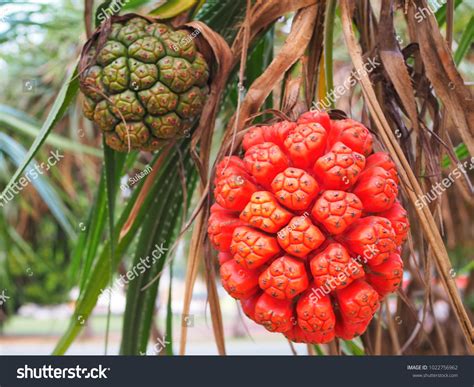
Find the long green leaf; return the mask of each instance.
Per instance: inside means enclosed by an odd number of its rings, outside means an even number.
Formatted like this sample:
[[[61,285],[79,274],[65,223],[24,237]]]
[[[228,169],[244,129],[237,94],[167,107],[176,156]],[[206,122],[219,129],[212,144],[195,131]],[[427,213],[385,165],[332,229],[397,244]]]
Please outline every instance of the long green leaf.
[[[108,18],[109,18],[111,14],[116,15],[119,13],[126,3],[127,2],[122,2],[111,0],[106,0],[97,6],[95,17],[95,26],[98,27]]]
[[[469,20],[468,24],[464,30],[454,55],[454,60],[457,66],[459,65],[467,52],[468,52],[474,39],[474,16],[471,16],[470,20]]]
[[[138,346],[135,350],[139,352],[146,352],[149,340],[153,313],[154,313],[159,283],[159,279],[147,288],[141,291],[140,303],[140,307],[138,311],[135,328],[135,332],[130,332],[138,337]],[[181,224],[183,204],[182,190],[178,195],[174,194],[173,206],[167,207],[165,216],[160,223],[160,228],[155,236],[156,242],[165,241],[170,244],[174,243],[179,232]],[[169,254],[165,254],[159,262],[159,265],[154,266],[144,277],[144,286],[163,271],[164,264]],[[188,191],[191,191],[197,176],[194,172],[188,181],[187,187]]]
[[[101,253],[95,257],[86,280],[82,291],[76,303],[75,313],[72,317],[68,328],[58,343],[54,350],[53,354],[57,355],[65,353],[75,338],[83,328],[85,322],[90,315],[102,290],[107,288],[108,275],[111,269],[109,256],[110,252],[109,242],[106,242],[102,248]],[[112,262],[112,269],[116,271],[120,259],[129,247],[143,223],[144,218],[148,213],[156,198],[159,194],[159,190],[163,188],[163,176],[170,173],[174,170],[177,160],[177,155],[173,151],[167,158],[161,169],[156,176],[148,195],[144,200],[129,231],[120,241],[117,246],[115,255],[116,261]],[[141,182],[137,188],[133,193],[115,226],[115,232],[117,236],[127,220],[143,187],[144,182]]]
[[[275,37],[274,28],[270,28],[258,41],[252,51],[248,58],[246,66],[246,79],[247,85],[251,85],[258,77],[260,77],[273,60],[273,52]],[[269,109],[273,108],[273,96],[271,93],[267,98],[263,107],[265,109]],[[261,122],[268,117],[262,116],[262,120],[257,119],[255,122]]]
[[[10,240],[22,253],[20,256],[31,262],[40,259],[40,258],[32,248],[28,242],[23,239],[23,238],[12,225],[6,224],[5,230]],[[23,266],[27,266],[24,263]]]
[[[442,6],[436,11],[435,16],[440,27],[446,23],[446,17],[447,13],[446,12],[447,8],[447,4],[445,4]],[[464,0],[455,0],[454,6],[455,10],[463,1]]]
[[[326,7],[325,21],[324,32],[324,58],[326,85],[326,90],[334,90],[333,71],[333,49],[334,33],[334,29],[336,10],[336,0],[328,0]],[[331,106],[334,107],[334,102],[331,102]]]
[[[207,0],[202,6],[196,16],[196,19],[203,21],[215,31],[218,32],[229,44],[234,38],[238,30],[236,27],[244,18],[246,7],[246,0]]]
[[[169,205],[169,200],[174,189],[173,184],[176,179],[165,179],[163,183],[165,183],[163,190],[160,190],[160,203],[156,203],[151,209],[144,222],[140,235],[132,266],[136,267],[141,259],[152,256],[152,253],[155,248],[153,244],[160,220],[163,221],[163,212],[165,212],[165,207]],[[141,294],[140,290],[144,283],[143,275],[128,284],[126,307],[124,318],[121,350],[121,354],[140,354],[137,350],[139,338],[137,332],[137,323],[138,315],[144,295]],[[159,261],[156,265],[160,265]]]
[[[20,133],[36,138],[40,132],[39,125],[26,114],[10,107],[0,104],[0,123]],[[77,153],[81,153],[97,157],[102,157],[101,150],[83,144],[72,141],[65,137],[50,133],[45,141],[49,145],[53,146],[58,149],[72,151]]]
[[[458,160],[462,160],[468,157],[469,157],[469,152],[465,144],[463,143],[460,144],[454,148],[454,151]],[[446,168],[450,166],[451,165],[451,161],[449,157],[445,155],[442,160],[441,164],[442,168]]]
[[[76,268],[82,266],[80,281],[80,288],[82,292],[84,285],[89,275],[94,258],[96,258],[101,239],[103,235],[104,229],[106,222],[107,209],[106,200],[105,176],[102,172],[97,192],[97,196],[91,208],[87,223],[81,227],[81,237],[73,252],[73,263]],[[118,165],[115,178],[118,183],[122,175],[126,173],[137,159],[138,152],[127,153],[127,157],[123,165]],[[142,185],[138,184],[138,189]]]
[[[137,354],[146,352],[146,348],[148,343],[159,281],[155,282],[145,290],[141,289],[162,271],[167,252],[153,265],[138,277],[129,283],[123,329],[121,354]],[[164,184],[167,188],[156,204],[156,207],[145,222],[136,251],[133,265],[135,268],[144,257],[150,257],[157,245],[166,244],[166,248],[173,244],[178,233],[183,207],[183,194],[179,174],[172,173],[165,178]],[[191,193],[195,179],[195,173],[188,150],[184,157],[185,169],[187,173],[187,190]]]
[[[355,338],[357,339],[349,340],[342,340],[340,341],[342,349],[342,351],[348,355],[361,356],[365,355],[362,342],[361,342],[360,338]]]
[[[164,4],[155,9],[150,12],[151,15],[158,16],[163,19],[169,19],[174,17],[193,7],[197,4],[197,0],[167,0]]]
[[[66,233],[70,238],[75,239],[76,235],[71,224],[74,218],[70,211],[66,208],[56,192],[49,182],[46,176],[36,173],[37,177],[31,179],[31,184],[34,186],[38,193],[49,208],[51,212]],[[27,153],[25,149],[20,144],[4,133],[0,133],[0,151],[8,155],[17,168],[25,158]],[[32,163],[30,163],[25,166],[33,169]]]
[[[315,350],[317,354],[318,355],[320,356],[324,356],[325,354],[323,350],[322,350],[320,345],[316,344],[314,344],[313,347]]]
[[[115,152],[107,146],[104,138],[104,166],[105,172],[103,176],[105,191],[106,195],[101,196],[103,200],[100,213],[100,218],[96,219],[99,224],[89,249],[87,257],[89,262],[91,262],[96,253],[100,238],[100,234],[105,222],[105,212],[104,207],[107,208],[108,219],[110,255],[109,259],[110,261],[109,286],[112,280],[114,272],[113,263],[119,260],[115,259],[116,241],[119,229],[114,232],[115,216],[115,207],[116,197],[120,180],[122,173],[126,173],[138,156],[138,152],[134,151],[126,154],[121,153],[119,154]],[[108,335],[110,319],[110,301],[109,303],[109,311],[107,320],[106,351],[107,352]],[[90,265],[84,273],[84,279],[86,279],[89,273]]]
[[[90,315],[96,303],[101,290],[106,287],[108,274],[111,269],[109,262],[109,243],[107,242],[103,247],[100,254],[94,258],[79,298],[77,301],[75,313],[67,330],[54,350],[54,354],[64,354],[83,327],[83,323]],[[229,43],[233,39],[237,30],[234,25],[242,20],[245,10],[246,0],[208,0],[201,8],[196,18],[203,21],[216,31],[222,34]],[[166,159],[155,179],[155,181],[143,203],[128,233],[118,244],[116,251],[116,261],[113,262],[112,269],[115,271],[122,255],[126,252],[142,225],[145,217],[151,209],[155,199],[160,196],[165,176],[176,173],[177,154],[173,151]],[[115,226],[116,233],[120,231],[129,214],[140,191],[141,187],[136,188]],[[147,305],[151,305],[155,302],[153,298],[152,302],[146,301]],[[149,315],[151,316],[154,310],[150,310]]]
[[[106,145],[105,136],[103,137],[104,159],[104,171],[105,175],[107,199],[108,225],[109,230],[110,262],[109,284],[111,284],[114,271],[113,266],[113,262],[115,262],[116,238],[116,233],[114,233],[115,217],[115,207],[117,191],[118,187],[117,170],[120,171],[123,164],[126,158],[126,154],[116,152]],[[111,303],[111,295],[109,298],[105,344],[105,354],[107,354],[109,334],[111,311],[110,307]]]
[[[105,203],[104,205],[105,195],[105,180],[102,173],[101,178],[98,186],[97,193],[89,212],[87,222],[79,221],[79,237],[73,250],[70,268],[68,274],[68,280],[72,283],[77,280],[78,274],[80,271],[79,288],[82,289],[93,258],[88,252],[92,249],[94,256],[98,246],[98,242],[102,233],[104,223]],[[97,245],[92,242],[97,240]],[[96,248],[94,251],[94,245]]]
[[[61,89],[38,135],[34,141],[23,161],[18,168],[2,193],[1,197],[16,183],[36,154],[46,139],[52,129],[64,115],[74,97],[76,96],[79,85],[77,74],[77,64],[72,72],[67,76]]]
[[[138,8],[145,5],[150,2],[152,1],[150,0],[129,0],[123,5],[122,10],[130,10]]]
[[[172,288],[173,278],[173,260],[169,266],[169,276],[168,297],[166,311],[166,332],[165,336],[166,340],[169,340],[169,343],[166,347],[166,354],[170,356],[173,355],[173,321],[172,298],[172,292],[173,286]]]

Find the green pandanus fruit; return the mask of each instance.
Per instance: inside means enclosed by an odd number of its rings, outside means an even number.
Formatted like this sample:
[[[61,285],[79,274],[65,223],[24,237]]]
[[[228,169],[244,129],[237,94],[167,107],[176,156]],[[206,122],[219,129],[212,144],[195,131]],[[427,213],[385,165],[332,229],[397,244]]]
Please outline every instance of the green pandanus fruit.
[[[198,50],[195,38],[200,34],[199,30],[177,29],[151,19],[132,14],[121,16],[115,16],[104,23],[84,46],[80,64],[80,86],[84,95],[83,108],[85,116],[104,133],[107,145],[118,151],[128,151],[132,149],[152,151],[161,147],[165,142],[176,139],[188,134],[203,109],[208,93],[209,68],[205,58]]]

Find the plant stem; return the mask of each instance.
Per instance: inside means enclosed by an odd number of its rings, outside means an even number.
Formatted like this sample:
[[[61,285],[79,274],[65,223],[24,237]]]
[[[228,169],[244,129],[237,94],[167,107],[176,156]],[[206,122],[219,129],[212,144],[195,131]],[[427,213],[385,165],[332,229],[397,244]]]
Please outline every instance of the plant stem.
[[[326,87],[328,91],[332,90],[334,86],[333,77],[333,44],[334,26],[335,18],[336,0],[328,0],[326,8],[325,20],[324,33],[324,51],[325,69]],[[331,107],[334,108],[335,106],[333,101],[331,101]]]

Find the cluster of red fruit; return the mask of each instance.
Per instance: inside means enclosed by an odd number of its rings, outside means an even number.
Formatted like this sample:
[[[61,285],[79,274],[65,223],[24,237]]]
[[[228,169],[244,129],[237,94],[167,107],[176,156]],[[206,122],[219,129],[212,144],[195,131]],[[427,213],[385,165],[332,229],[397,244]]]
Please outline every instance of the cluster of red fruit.
[[[250,128],[243,139],[244,158],[233,156],[224,159],[217,165],[214,192],[216,203],[212,206],[208,227],[209,239],[219,253],[220,271],[223,286],[230,295],[239,300],[247,316],[270,331],[282,333],[293,342],[326,343],[336,338],[350,339],[363,333],[379,307],[380,300],[397,289],[402,280],[403,264],[399,254],[409,230],[408,214],[396,199],[398,194],[398,176],[394,163],[385,152],[372,153],[373,138],[367,128],[353,119],[331,120],[327,113],[307,112],[295,122],[284,121],[271,125]]]

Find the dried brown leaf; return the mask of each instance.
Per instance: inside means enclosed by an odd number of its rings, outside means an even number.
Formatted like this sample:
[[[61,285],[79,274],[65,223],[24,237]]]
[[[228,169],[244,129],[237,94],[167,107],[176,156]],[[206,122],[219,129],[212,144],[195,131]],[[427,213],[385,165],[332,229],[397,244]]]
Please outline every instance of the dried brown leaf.
[[[198,166],[201,178],[202,188],[206,185],[208,172],[210,149],[215,124],[215,120],[220,100],[232,67],[233,58],[231,50],[223,38],[217,33],[203,23],[198,21],[194,21],[184,25],[201,31],[196,40],[199,47],[208,59],[208,63],[214,63],[211,75],[211,82],[209,95],[200,117],[199,125],[193,135],[192,142],[192,153]],[[197,146],[199,142],[200,148],[199,155],[197,152]]]
[[[87,39],[89,39],[92,35],[92,25],[93,17],[92,19],[93,11],[93,7],[94,1],[92,0],[85,0],[84,9],[84,21]]]
[[[298,12],[294,19],[291,31],[284,45],[279,53],[260,77],[255,80],[249,89],[238,113],[238,122],[236,122],[237,115],[233,116],[226,131],[221,149],[217,158],[219,161],[224,155],[234,152],[235,148],[238,144],[233,141],[229,141],[243,129],[249,117],[257,112],[263,104],[265,100],[272,91],[274,83],[283,77],[290,68],[303,54],[311,38],[314,27],[316,14],[319,6],[314,5],[303,9]],[[232,144],[230,150],[228,143]],[[236,130],[233,129],[236,124]]]
[[[425,67],[427,76],[432,84],[437,95],[446,107],[447,112],[453,121],[459,133],[471,154],[474,154],[474,99],[471,91],[467,88],[454,63],[451,52],[446,41],[441,34],[435,18],[429,11],[428,16],[419,21],[417,20],[415,31],[421,54],[421,58]],[[425,0],[414,0],[409,7],[409,19],[414,20],[416,10],[429,7]]]
[[[194,21],[184,25],[200,31],[197,41],[198,46],[204,53],[207,58],[212,57],[212,61],[207,62],[215,64],[212,72],[209,96],[203,109],[198,127],[194,133],[191,144],[193,157],[199,170],[201,180],[200,191],[202,198],[207,196],[209,160],[211,149],[211,145],[215,122],[220,100],[232,67],[233,59],[230,48],[221,36],[201,22]],[[209,209],[209,203],[203,201],[204,205],[198,208],[202,211],[196,214],[196,221],[190,246],[188,258],[183,309],[183,315],[188,314],[200,261],[205,255],[203,247],[206,237],[207,214]],[[220,354],[225,354],[225,347],[221,313],[218,299],[215,288],[208,286],[211,309],[211,316],[218,349]],[[187,334],[187,325],[182,323],[180,346],[180,355],[185,353]]]
[[[319,0],[257,0],[252,8],[250,12],[250,29],[249,40],[251,41],[261,32],[277,19],[285,14],[296,11],[302,8],[317,4]],[[245,30],[241,28],[232,45],[232,51],[236,59],[239,57],[244,45],[245,36]]]
[[[403,55],[400,50],[395,35],[395,31],[393,19],[393,0],[383,0],[381,9],[380,24],[383,27],[378,29],[378,37],[379,52],[384,68],[398,95],[405,109],[416,132],[419,133],[418,115],[414,92],[411,79],[408,72]]]
[[[473,328],[462,302],[454,280],[449,273],[452,268],[450,260],[434,219],[429,209],[425,206],[420,208],[415,202],[424,194],[412,170],[389,125],[375,94],[373,86],[367,77],[362,77],[360,81],[366,102],[372,117],[384,143],[397,165],[403,187],[407,195],[416,211],[417,217],[432,251],[441,281],[446,291],[464,336],[470,353],[474,350],[473,339]],[[352,19],[354,7],[354,2],[349,0],[342,0],[341,9],[343,33],[354,65],[360,72],[363,67],[362,50],[356,39],[352,26]]]

